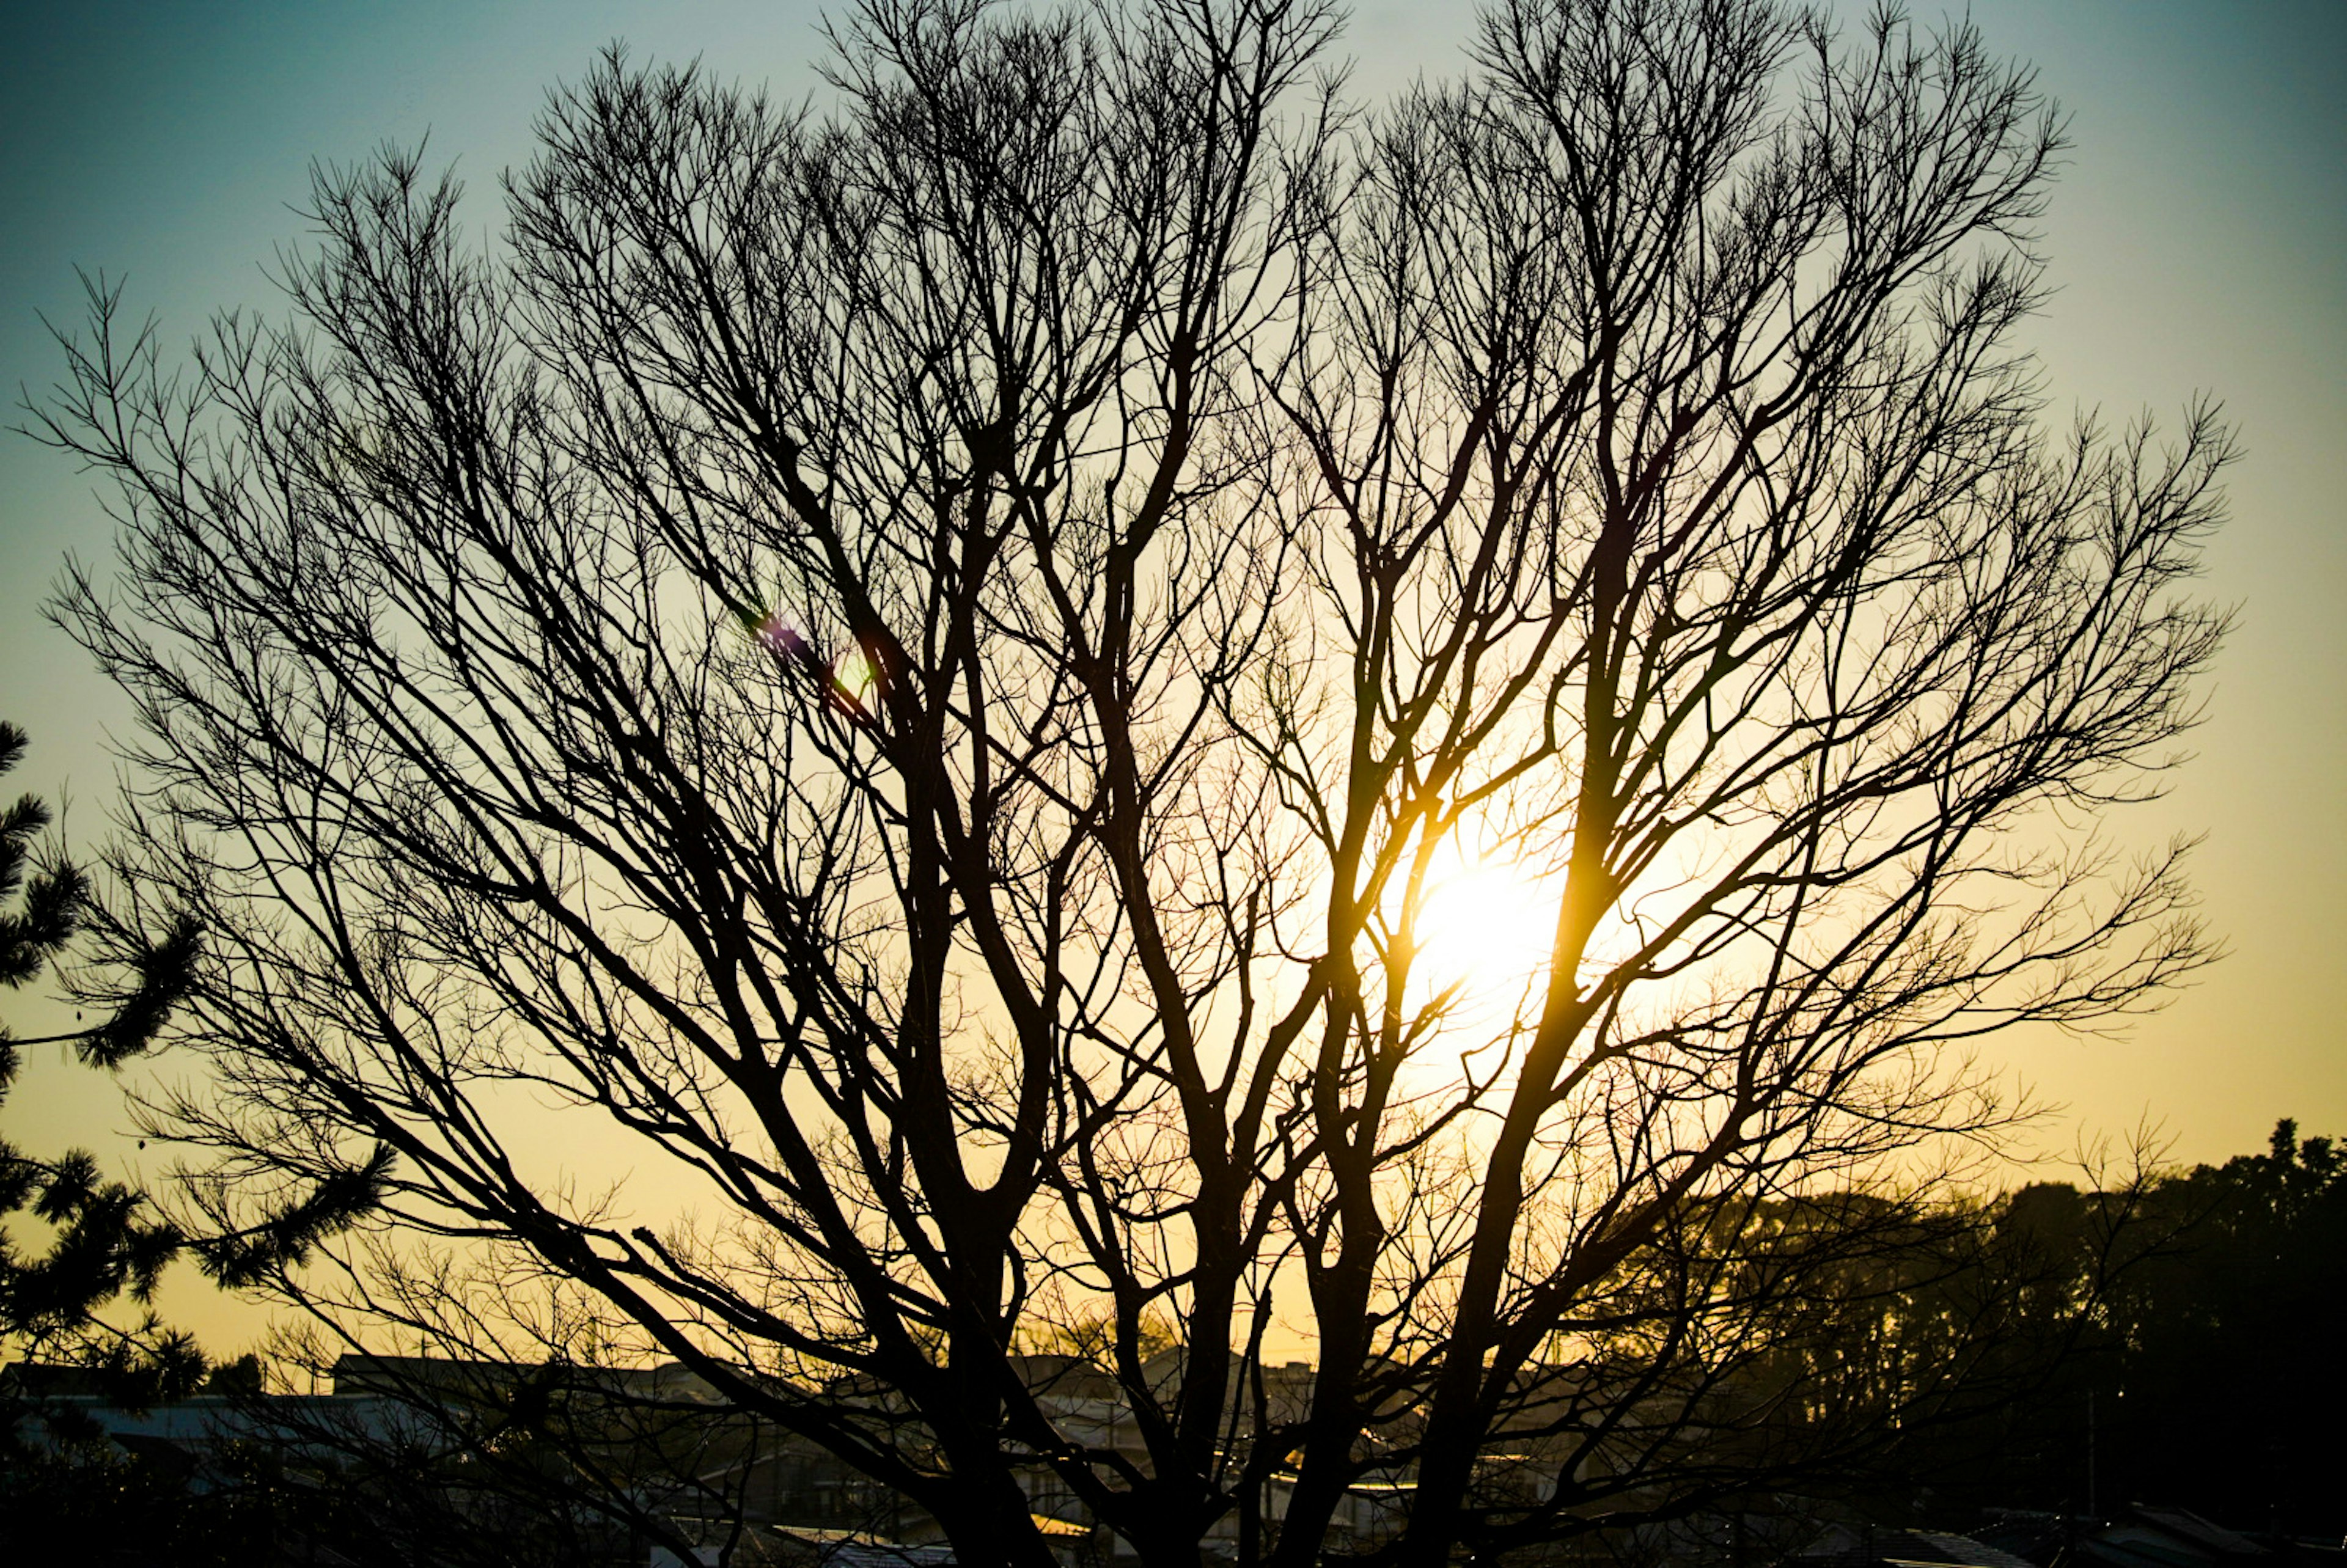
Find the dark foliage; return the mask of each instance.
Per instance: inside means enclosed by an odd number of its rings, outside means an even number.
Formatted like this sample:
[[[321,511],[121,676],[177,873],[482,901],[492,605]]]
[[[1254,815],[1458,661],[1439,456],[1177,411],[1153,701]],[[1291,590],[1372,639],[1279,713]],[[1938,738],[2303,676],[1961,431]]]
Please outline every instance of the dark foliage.
[[[2085,1381],[2096,1409],[2099,1501],[2106,1506],[2129,1499],[2174,1502],[2239,1526],[2336,1536],[2347,1534],[2347,1424],[2340,1417],[2347,1406],[2347,1163],[2332,1138],[2299,1138],[2294,1122],[2279,1122],[2268,1151],[2193,1169],[2157,1188],[2152,1211],[2165,1244],[2129,1276],[2110,1304],[2105,1351]]]
[[[82,1150],[42,1159],[0,1141],[0,1217],[26,1214],[50,1231],[46,1248],[27,1254],[13,1233],[0,1229],[0,1342],[32,1358],[66,1357],[105,1372],[117,1397],[134,1403],[177,1397],[194,1388],[206,1368],[192,1341],[148,1319],[128,1329],[108,1321],[105,1310],[124,1298],[142,1308],[150,1301],[163,1270],[181,1252],[185,1239],[141,1192],[102,1176],[96,1157]],[[93,908],[88,878],[61,855],[38,856],[38,836],[50,822],[45,803],[27,794],[0,815],[0,905],[22,896],[18,908],[0,913],[0,981],[17,989],[35,979],[74,938]],[[187,987],[200,937],[192,920],[171,920],[161,940],[135,946],[84,1000],[107,1005],[101,1023],[44,1041],[16,1041],[0,1028],[0,1099],[5,1099],[24,1043],[69,1042],[86,1062],[111,1068],[149,1048]],[[19,762],[27,738],[15,726],[0,723],[0,774]]]
[[[2116,1192],[2051,1183],[2028,1185],[1998,1200],[1977,1256],[1929,1290],[1889,1296],[1857,1341],[1901,1339],[1932,1317],[1935,1297],[1978,1296],[1987,1270],[2018,1271],[1993,1353],[2016,1374],[2001,1400],[1887,1436],[1885,1466],[1876,1483],[1854,1489],[1885,1517],[1945,1521],[1994,1507],[2107,1516],[2132,1501],[2185,1507],[2237,1528],[2333,1537],[2347,1532],[2338,1477],[2347,1471],[2347,1433],[2335,1414],[2347,1401],[2347,1347],[2339,1329],[2347,1292],[2347,1169],[2332,1139],[2299,1139],[2294,1122],[2280,1121],[2267,1151],[2161,1176]],[[1913,1352],[1945,1354],[1925,1341]]]

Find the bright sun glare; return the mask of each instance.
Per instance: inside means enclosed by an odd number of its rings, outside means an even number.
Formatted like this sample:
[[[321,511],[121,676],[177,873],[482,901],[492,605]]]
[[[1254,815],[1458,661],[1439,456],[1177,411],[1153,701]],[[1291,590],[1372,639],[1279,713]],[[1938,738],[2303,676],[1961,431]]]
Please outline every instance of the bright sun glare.
[[[1437,989],[1458,985],[1509,1002],[1550,951],[1557,913],[1553,894],[1512,864],[1498,860],[1465,860],[1432,875],[1419,917],[1421,960],[1426,979]]]

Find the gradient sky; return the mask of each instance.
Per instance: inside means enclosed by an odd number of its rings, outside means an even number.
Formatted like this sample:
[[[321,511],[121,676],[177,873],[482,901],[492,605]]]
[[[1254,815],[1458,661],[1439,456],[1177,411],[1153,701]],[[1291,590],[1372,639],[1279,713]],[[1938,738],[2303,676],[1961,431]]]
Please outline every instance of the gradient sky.
[[[2033,1134],[2045,1153],[2150,1124],[2180,1161],[2215,1159],[2260,1145],[2275,1117],[2294,1115],[2310,1132],[2347,1133],[2347,6],[2337,0],[1982,0],[1971,9],[1994,52],[2028,60],[2072,117],[2073,147],[2045,228],[2057,293],[2034,331],[2063,422],[2074,406],[2097,407],[2116,425],[2147,411],[2169,425],[2196,393],[2220,398],[2249,454],[2230,481],[2233,521],[2209,549],[2207,593],[2241,614],[2209,690],[2209,716],[2168,800],[2113,822],[2120,843],[2149,845],[2176,832],[2204,836],[2194,876],[2231,955],[2168,1008],[2112,1041],[2034,1039],[2000,1044],[1991,1060],[2066,1108]],[[628,5],[613,0],[334,0],[323,5],[119,0],[0,12],[0,391],[45,387],[61,365],[39,318],[78,320],[77,266],[126,278],[132,314],[157,313],[169,344],[183,344],[221,304],[272,305],[265,269],[276,247],[299,237],[307,166],[429,136],[429,162],[453,160],[483,199],[500,168],[522,159],[544,89],[615,36],[652,58],[690,58],[794,97],[815,89],[817,5],[804,0]],[[71,798],[75,835],[97,830],[111,775],[104,734],[124,705],[37,612],[67,550],[102,559],[109,529],[84,477],[21,436],[0,435],[0,714],[33,732],[32,753],[4,787]],[[124,1118],[108,1086],[38,1050],[0,1116],[0,1132],[38,1152],[105,1140]],[[1360,92],[1450,68],[1470,13],[1463,5],[1365,5],[1347,35]],[[178,1289],[171,1304],[200,1330],[230,1319]],[[26,998],[0,1000],[20,1034],[43,1023]]]

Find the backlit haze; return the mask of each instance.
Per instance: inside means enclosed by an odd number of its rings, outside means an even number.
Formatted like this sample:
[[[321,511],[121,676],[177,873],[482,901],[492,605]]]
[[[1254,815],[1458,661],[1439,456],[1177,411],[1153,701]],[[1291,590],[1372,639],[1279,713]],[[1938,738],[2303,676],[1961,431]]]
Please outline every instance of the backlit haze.
[[[1972,10],[1993,52],[2031,61],[2070,116],[2073,145],[2043,228],[2055,295],[2030,335],[2045,359],[2056,426],[2085,406],[2118,426],[2147,412],[2170,429],[2194,394],[2219,395],[2248,453],[2230,476],[2231,525],[2210,546],[2205,592],[2241,616],[2206,692],[2209,714],[2167,800],[2113,820],[2116,843],[2148,847],[2177,833],[2204,836],[2192,874],[2229,956],[2166,1009],[2113,1040],[2016,1039],[1996,1043],[1991,1061],[2062,1108],[2029,1133],[2030,1149],[2058,1157],[2085,1139],[2157,1128],[2177,1161],[2213,1160],[2260,1146],[2276,1117],[2295,1116],[2309,1132],[2347,1134],[2347,1033],[2340,994],[2347,927],[2347,7],[2337,1],[1983,0]],[[528,127],[549,84],[579,77],[596,48],[617,36],[640,58],[683,60],[825,106],[814,4],[408,3],[306,5],[148,3],[15,8],[0,36],[0,390],[42,392],[62,366],[39,317],[76,325],[84,309],[75,266],[127,279],[127,314],[159,316],[167,350],[184,345],[219,305],[277,309],[266,275],[277,247],[300,240],[309,162],[362,160],[381,144],[427,141],[427,167],[456,160],[477,231],[497,224],[497,172],[528,155]],[[70,801],[67,827],[78,843],[98,832],[112,777],[105,734],[127,723],[125,704],[37,611],[67,552],[106,560],[111,525],[71,464],[13,434],[0,438],[0,712],[31,732],[31,752],[4,787]],[[118,1169],[138,1165],[113,1086],[50,1048],[31,1050],[0,1130],[38,1153],[92,1143]],[[1456,67],[1468,7],[1363,5],[1346,36],[1357,97]],[[167,1290],[164,1309],[219,1352],[257,1332],[256,1311],[182,1280]],[[1507,955],[1536,907],[1499,871],[1453,900],[1489,924],[1460,946]],[[23,1035],[57,1021],[32,995],[0,995],[0,1015]],[[627,1173],[581,1171],[589,1187]]]

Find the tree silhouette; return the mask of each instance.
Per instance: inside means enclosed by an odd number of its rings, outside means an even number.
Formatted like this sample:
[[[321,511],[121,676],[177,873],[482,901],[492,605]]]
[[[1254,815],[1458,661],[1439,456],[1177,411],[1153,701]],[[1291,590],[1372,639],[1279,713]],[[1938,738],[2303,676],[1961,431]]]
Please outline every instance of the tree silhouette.
[[[1357,109],[1327,75],[1337,15],[1315,0],[1138,1],[1043,15],[957,0],[868,0],[835,29],[832,118],[613,54],[550,101],[494,245],[463,238],[457,190],[401,153],[317,179],[314,244],[286,268],[287,325],[230,317],[177,368],[104,288],[36,432],[118,483],[120,572],[77,579],[56,613],[137,702],[144,734],[112,864],[127,905],[190,909],[211,933],[186,1017],[212,1082],[149,1113],[194,1153],[205,1223],[259,1242],[231,1261],[347,1335],[514,1357],[663,1357],[932,1513],[966,1562],[1047,1562],[1032,1501],[1064,1496],[1157,1563],[1196,1563],[1211,1532],[1280,1564],[1345,1552],[1409,1564],[1541,1542],[1868,1460],[1883,1419],[1942,1400],[1980,1358],[1909,1367],[1870,1404],[1776,1375],[1866,1258],[1914,1245],[1933,1134],[1992,1137],[2007,1115],[1964,1048],[2018,1024],[2089,1028],[2138,1005],[2203,957],[2171,852],[2127,868],[2086,827],[2096,809],[2154,791],[2222,620],[2183,596],[2229,443],[2204,408],[2177,440],[2042,428],[2035,372],[2011,335],[2041,298],[2031,242],[2057,123],[2024,71],[1885,14],[1850,39],[1755,0],[1499,4],[1480,20],[1469,77]],[[1116,1390],[1112,1421],[1053,1394],[1075,1341]],[[530,1129],[549,1105],[568,1120],[561,1160]]]
[[[2347,1361],[2332,1328],[2333,1307],[2346,1285],[2347,1177],[2332,1139],[2299,1138],[2294,1122],[2279,1122],[2266,1152],[2186,1169],[2146,1169],[2087,1190],[2059,1183],[2031,1184],[1988,1204],[1993,1227],[1951,1228],[1952,1240],[1901,1263],[1926,1288],[1848,1293],[1851,1321],[1839,1332],[1851,1344],[1918,1338],[1917,1354],[1945,1355],[1918,1302],[1952,1293],[1962,1323],[1978,1301],[2004,1315],[1988,1353],[2014,1360],[2010,1398],[1944,1412],[1950,1419],[1898,1437],[1897,1475],[1908,1497],[1928,1486],[1946,1511],[1998,1507],[2106,1517],[2131,1501],[2188,1508],[2234,1527],[2316,1537],[2347,1526],[2333,1480],[2347,1448],[2327,1413],[2347,1391]],[[2019,1291],[1999,1278],[2026,1278]]]
[[[2241,1526],[2310,1533],[2347,1528],[2334,1480],[2347,1448],[2329,1413],[2347,1391],[2347,1358],[2335,1331],[2337,1304],[2347,1286],[2347,1173],[2333,1139],[2299,1137],[2295,1122],[2278,1122],[2267,1151],[2175,1174],[2157,1191],[2153,1214],[2168,1235],[2158,1254],[2127,1276],[2113,1305],[2109,1350],[2096,1368],[2106,1497],[2170,1500]],[[2222,1434],[2220,1442],[2178,1446],[2178,1430]]]
[[[102,1177],[94,1155],[76,1150],[54,1159],[36,1158],[0,1141],[0,1217],[26,1213],[52,1229],[46,1250],[27,1255],[10,1234],[0,1230],[0,1338],[33,1359],[67,1356],[102,1369],[116,1395],[134,1403],[179,1395],[193,1389],[207,1368],[191,1339],[147,1317],[131,1328],[109,1321],[104,1310],[126,1296],[140,1307],[149,1303],[164,1267],[180,1254],[184,1238],[138,1190]],[[83,873],[61,855],[40,856],[39,838],[51,821],[46,804],[29,794],[0,814],[0,903],[17,906],[0,915],[0,982],[17,989],[37,979],[72,941],[89,907],[89,884]],[[138,944],[122,954],[130,978],[127,986],[96,982],[87,999],[111,1003],[110,1014],[97,1026],[41,1041],[20,1041],[0,1027],[0,1100],[5,1100],[27,1043],[70,1042],[89,1063],[111,1068],[148,1047],[184,989],[198,938],[193,924],[181,920],[156,944]],[[28,737],[13,724],[0,723],[0,774],[21,762]]]

